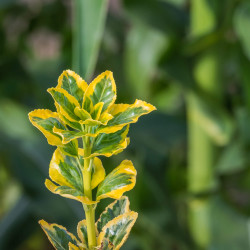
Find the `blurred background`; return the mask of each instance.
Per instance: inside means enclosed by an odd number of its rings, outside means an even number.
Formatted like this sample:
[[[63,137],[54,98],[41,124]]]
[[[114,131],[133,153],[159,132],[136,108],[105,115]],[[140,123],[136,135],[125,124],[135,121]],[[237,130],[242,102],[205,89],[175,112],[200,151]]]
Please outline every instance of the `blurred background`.
[[[232,250],[243,250],[250,249],[250,106],[250,2],[246,0],[44,0],[0,0],[0,234],[0,250],[43,250],[52,248],[38,224],[40,218],[63,225],[75,234],[77,222],[84,218],[82,208],[77,202],[54,195],[45,188],[44,181],[48,174],[49,161],[55,148],[48,145],[44,136],[29,123],[27,113],[36,108],[47,108],[55,110],[52,99],[46,91],[48,87],[56,86],[58,77],[64,69],[73,69],[89,82],[97,75],[107,69],[113,71],[118,89],[118,102],[133,103],[136,98],[145,100],[155,105],[158,110],[142,118],[130,128],[131,143],[125,151],[115,157],[102,159],[107,173],[126,158],[132,160],[138,171],[137,185],[128,195],[131,201],[131,209],[139,212],[139,217],[123,250],[187,250],[191,249]],[[111,200],[101,201],[97,211],[98,215]]]

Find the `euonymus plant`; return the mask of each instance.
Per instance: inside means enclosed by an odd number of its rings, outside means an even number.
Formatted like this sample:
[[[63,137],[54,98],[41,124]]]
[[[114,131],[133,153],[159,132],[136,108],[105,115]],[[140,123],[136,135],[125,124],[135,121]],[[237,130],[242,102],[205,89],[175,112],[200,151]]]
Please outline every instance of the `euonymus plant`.
[[[79,222],[77,229],[78,238],[59,225],[55,224],[50,224],[41,219],[39,223],[53,245],[57,249],[119,249],[125,241],[137,217],[137,212],[130,211],[128,197],[122,196],[124,192],[131,190],[134,186],[136,181],[136,171],[131,161],[127,160],[122,161],[112,172],[107,175],[101,161],[98,157],[103,156],[109,157],[124,150],[129,144],[128,132],[130,123],[135,123],[140,116],[155,110],[155,107],[141,100],[136,100],[134,104],[115,104],[116,96],[116,87],[112,72],[106,71],[93,80],[89,85],[78,75],[70,70],[66,70],[59,77],[57,87],[48,89],[55,102],[57,112],[53,112],[47,109],[38,109],[29,113],[30,122],[41,131],[47,139],[49,144],[57,147],[52,157],[49,168],[49,175],[51,180],[47,179],[44,184],[51,192],[67,198],[74,199],[82,203],[86,219]],[[108,206],[97,221],[95,221],[95,209],[99,201],[106,198],[112,198],[116,200]],[[96,196],[93,198],[92,191],[97,187]]]

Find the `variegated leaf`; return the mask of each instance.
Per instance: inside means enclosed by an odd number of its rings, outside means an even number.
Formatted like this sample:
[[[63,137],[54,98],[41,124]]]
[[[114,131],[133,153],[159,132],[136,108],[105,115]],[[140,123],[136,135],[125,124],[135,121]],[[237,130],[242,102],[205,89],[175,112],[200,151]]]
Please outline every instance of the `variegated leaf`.
[[[74,121],[79,121],[80,119],[74,112],[74,111],[76,107],[80,107],[80,105],[76,98],[71,95],[65,90],[61,88],[49,88],[47,91],[49,92],[57,104],[59,106],[56,108],[60,109],[57,111],[60,112],[64,117],[70,121],[76,122]]]
[[[114,117],[112,115],[106,112],[104,113],[102,113],[99,120],[101,121],[103,125],[107,125],[108,121],[112,119]]]
[[[46,234],[48,238],[56,250],[68,250],[69,248],[69,243],[71,243],[77,246],[79,242],[74,235],[70,233],[63,227],[59,225],[55,224],[50,224],[43,220],[40,220],[39,223]]]
[[[29,113],[29,118],[32,124],[36,127],[44,134],[47,139],[49,144],[52,145],[57,146],[63,151],[67,154],[77,156],[78,154],[78,144],[77,140],[75,140],[67,144],[64,143],[63,140],[62,136],[54,132],[53,129],[64,130],[66,130],[66,128],[62,121],[59,118],[58,114],[49,110],[45,109],[38,109]]]
[[[84,125],[93,126],[106,124],[100,121],[96,120],[95,120],[91,118],[89,119],[88,119],[84,121],[80,121],[80,124]],[[92,136],[96,137],[95,136],[94,133]]]
[[[84,190],[83,185],[83,180],[82,171],[78,161],[77,157],[68,156],[61,153],[61,152],[58,148],[54,153],[51,160],[49,169],[49,173],[51,180],[58,184],[59,186],[55,185],[54,183],[49,180],[46,180],[45,184],[48,189],[52,192],[71,199],[74,199],[86,204],[93,204],[96,202],[91,201],[84,195],[83,190]]]
[[[113,104],[108,112],[114,117],[108,122],[107,127],[102,126],[98,129],[104,133],[108,133],[110,131],[117,131],[123,127],[123,126],[128,124],[137,122],[139,117],[141,116],[149,113],[156,109],[153,105],[150,104],[140,100],[136,100],[134,104],[131,105],[127,104]]]
[[[96,157],[95,156],[93,163],[92,173],[91,182],[91,188],[93,189],[99,185],[104,179],[106,174],[105,175],[105,170],[100,159]]]
[[[60,135],[62,138],[62,143],[64,144],[68,143],[73,140],[81,137],[86,135],[86,132],[80,131],[82,132],[76,131],[64,130],[56,128],[57,127],[54,127],[53,132],[56,134]]]
[[[83,220],[79,222],[77,226],[77,232],[78,236],[83,244],[85,244],[88,248],[88,242],[87,227],[86,220]]]
[[[74,96],[79,103],[81,105],[82,105],[84,94],[88,86],[86,82],[78,75],[74,72],[70,70],[65,70],[67,71],[63,71],[58,80],[58,85],[55,87],[65,89],[70,95]]]
[[[79,131],[83,131],[82,130],[81,124],[77,121],[73,121],[68,119],[63,115],[60,113],[59,113],[59,118],[60,116],[61,120],[65,122],[65,124],[66,124],[70,127]],[[59,109],[58,107],[59,111],[60,112],[60,108]]]
[[[54,184],[54,183],[47,179],[46,178],[45,185],[49,191],[50,190],[52,193],[57,194],[63,197],[76,200],[84,204],[90,205],[91,204],[95,204],[98,202],[92,201],[80,191],[75,189],[68,186],[58,186]]]
[[[84,121],[88,119],[92,119],[91,115],[85,110],[80,108],[81,107],[76,107],[74,111],[74,113],[82,120],[80,121]]]
[[[129,234],[138,216],[139,215],[135,212],[131,211],[131,212],[126,213],[119,216],[108,222],[103,228],[97,239],[99,249],[120,249],[128,237]]]
[[[129,208],[129,202],[128,197],[124,196],[117,200],[116,200],[107,207],[106,207],[105,211],[101,214],[96,224],[98,232],[101,232],[102,228],[110,221],[117,217],[117,216],[121,215],[130,211]]]
[[[101,115],[99,113],[101,109],[100,107],[103,106],[103,104],[102,103],[98,103],[96,108],[98,108],[99,107],[99,110],[94,110],[91,112],[91,116],[85,109],[81,109],[78,107],[76,107],[74,111],[77,116],[81,119],[79,122],[82,125],[91,125],[89,126],[103,125],[107,124],[107,121],[105,119],[104,121],[102,120],[98,121],[98,119],[92,117],[97,117]],[[102,104],[101,106],[98,104]]]
[[[136,171],[131,161],[127,160],[124,160],[123,162],[108,175],[106,177],[102,183],[98,186],[97,195],[97,200],[98,200],[109,197],[111,198],[118,199],[122,196],[124,192],[131,190],[135,185],[136,179]]]
[[[138,118],[141,116],[149,113],[156,109],[154,106],[145,102],[140,100],[136,100],[134,104],[130,105],[128,104],[113,104],[110,108],[108,112],[113,118],[109,120],[107,124],[99,126],[95,132],[95,136],[101,133],[107,133],[105,134],[114,133],[120,130],[121,129],[126,125],[130,123],[134,123],[137,122]]]
[[[128,134],[129,126],[126,126],[120,130],[115,133],[109,134],[99,134],[96,138],[93,145],[92,150],[90,157],[101,155],[103,155],[107,157],[109,157],[114,154],[117,154],[123,150],[128,146],[129,142],[129,138],[126,138],[127,134]]]
[[[53,132],[53,128],[55,127],[59,129],[66,129],[66,128],[56,112],[53,112],[47,109],[38,109],[29,113],[29,119],[33,125],[39,129],[44,135],[47,139],[49,144],[55,146],[59,145],[63,145],[61,136]]]
[[[68,248],[70,250],[78,250],[87,249],[85,248],[87,247],[83,248],[85,246],[79,247],[75,245],[70,242],[69,241]]]
[[[85,93],[83,104],[83,108],[88,111],[90,112],[92,110],[91,105],[94,107],[97,103],[103,102],[104,104],[102,110],[102,112],[106,111],[110,105],[111,106],[115,101],[116,97],[116,87],[115,82],[113,78],[113,73],[109,71],[105,71],[105,72],[101,74],[91,82],[87,89]]]
[[[62,146],[58,146],[59,149],[65,154],[71,156],[78,156],[78,143],[77,139],[73,139],[75,140],[72,140],[68,142],[66,143],[68,144],[63,144]]]
[[[91,112],[91,117],[95,120],[99,120],[99,119],[101,115],[104,104],[104,102],[100,102],[98,103],[94,106],[92,111]]]

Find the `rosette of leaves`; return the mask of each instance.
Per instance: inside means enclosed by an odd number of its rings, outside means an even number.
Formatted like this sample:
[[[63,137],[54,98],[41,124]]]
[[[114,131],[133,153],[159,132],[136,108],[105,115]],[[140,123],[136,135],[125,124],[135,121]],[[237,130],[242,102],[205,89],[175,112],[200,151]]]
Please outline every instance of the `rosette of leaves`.
[[[66,70],[59,77],[57,87],[47,89],[55,101],[56,113],[46,109],[38,109],[29,113],[30,122],[41,131],[47,139],[49,144],[57,147],[52,157],[49,168],[50,179],[45,180],[46,187],[52,192],[67,198],[74,199],[82,203],[85,211],[85,220],[79,222],[77,228],[78,238],[71,234],[63,227],[56,224],[50,224],[41,219],[39,223],[53,245],[57,249],[119,249],[125,241],[137,217],[137,213],[129,210],[129,199],[122,194],[132,189],[136,181],[136,171],[131,161],[125,160],[107,176],[99,156],[109,157],[124,150],[129,144],[128,132],[130,123],[135,123],[141,115],[147,114],[156,109],[152,105],[138,99],[132,104],[115,104],[116,96],[116,87],[112,72],[106,71],[93,80],[89,85],[78,75],[70,70]],[[112,197],[115,201],[107,207],[96,223],[95,218],[95,209],[99,200]],[[92,191],[97,187],[96,197],[92,197]],[[81,145],[78,140],[82,140]]]

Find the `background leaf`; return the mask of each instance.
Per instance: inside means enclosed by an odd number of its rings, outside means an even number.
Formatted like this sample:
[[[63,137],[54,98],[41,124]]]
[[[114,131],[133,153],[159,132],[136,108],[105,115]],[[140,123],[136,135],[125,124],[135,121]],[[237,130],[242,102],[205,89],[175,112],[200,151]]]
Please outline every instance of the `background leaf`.
[[[87,0],[74,0],[74,13],[73,11],[74,18],[74,30],[73,59],[73,67],[75,71],[88,81],[93,74],[98,55],[100,45],[103,33],[104,33],[104,28],[106,16],[108,0],[95,0],[91,1]]]

